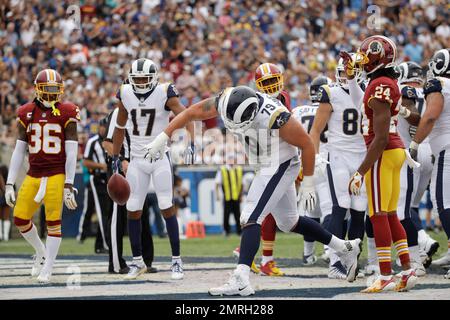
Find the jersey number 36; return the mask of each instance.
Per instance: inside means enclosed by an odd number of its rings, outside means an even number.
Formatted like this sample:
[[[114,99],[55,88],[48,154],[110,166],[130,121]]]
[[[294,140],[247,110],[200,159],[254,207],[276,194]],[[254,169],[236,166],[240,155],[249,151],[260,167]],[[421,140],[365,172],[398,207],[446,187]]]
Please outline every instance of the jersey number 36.
[[[57,136],[51,134],[58,134],[62,132],[62,129],[60,125],[55,123],[49,123],[42,125],[38,123],[31,123],[29,129],[31,133],[29,144],[29,154],[35,154],[42,150],[45,154],[57,154],[61,152],[61,139]]]

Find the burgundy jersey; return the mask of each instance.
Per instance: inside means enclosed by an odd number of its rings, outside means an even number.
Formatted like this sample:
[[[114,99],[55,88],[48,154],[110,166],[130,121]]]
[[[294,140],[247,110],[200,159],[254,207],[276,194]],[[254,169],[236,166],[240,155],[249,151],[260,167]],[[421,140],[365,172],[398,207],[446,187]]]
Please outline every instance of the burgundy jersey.
[[[385,149],[386,150],[398,148],[404,148],[404,145],[398,133],[397,127],[398,117],[398,113],[400,106],[400,102],[401,94],[396,80],[383,76],[370,81],[365,92],[363,100],[363,122],[362,120],[363,135],[368,149],[375,135],[373,131],[373,111],[369,104],[370,100],[374,98],[390,104],[390,111],[391,115],[389,133],[389,141]]]
[[[291,111],[291,106],[289,93],[287,91],[283,90],[279,93],[279,94],[277,98],[281,101],[288,110]]]
[[[41,106],[34,101],[21,106],[17,111],[18,121],[26,130],[29,154],[29,161],[30,167],[27,174],[36,178],[49,176],[65,173],[65,163],[66,159],[65,150],[65,128],[71,122],[76,122],[80,120],[79,108],[71,102],[66,102],[58,103],[56,107],[60,110],[60,115],[56,116],[52,114],[52,110]]]

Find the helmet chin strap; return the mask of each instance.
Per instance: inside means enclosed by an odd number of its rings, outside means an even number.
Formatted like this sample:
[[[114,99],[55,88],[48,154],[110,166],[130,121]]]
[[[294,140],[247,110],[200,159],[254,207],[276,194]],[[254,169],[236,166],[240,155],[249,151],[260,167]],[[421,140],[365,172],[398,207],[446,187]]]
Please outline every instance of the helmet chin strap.
[[[56,101],[49,102],[44,100],[40,100],[45,107],[53,109],[52,110],[52,115],[56,116],[60,116],[61,114],[59,109],[55,106],[56,102]]]

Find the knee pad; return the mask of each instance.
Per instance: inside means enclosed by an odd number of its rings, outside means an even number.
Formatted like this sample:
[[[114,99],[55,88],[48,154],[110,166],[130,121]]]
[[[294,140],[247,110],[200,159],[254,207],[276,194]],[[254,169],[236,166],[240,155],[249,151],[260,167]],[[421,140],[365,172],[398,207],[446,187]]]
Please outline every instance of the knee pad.
[[[55,221],[46,221],[47,226],[48,236],[56,237],[60,237],[62,236],[61,231],[61,220],[57,220]]]
[[[32,224],[31,220],[26,220],[16,217],[14,217],[14,223],[17,227],[21,233],[25,233],[31,230],[33,225]]]

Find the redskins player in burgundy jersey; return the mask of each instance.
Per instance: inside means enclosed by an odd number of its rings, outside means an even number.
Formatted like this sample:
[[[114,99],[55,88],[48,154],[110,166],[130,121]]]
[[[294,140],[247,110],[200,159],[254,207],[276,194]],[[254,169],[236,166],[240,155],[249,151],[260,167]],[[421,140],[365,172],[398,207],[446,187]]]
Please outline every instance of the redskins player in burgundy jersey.
[[[407,291],[415,285],[417,278],[413,269],[411,268],[406,233],[397,216],[397,209],[400,190],[400,171],[406,158],[412,160],[405,149],[397,130],[397,118],[401,103],[401,96],[397,82],[398,75],[395,69],[395,62],[397,51],[395,43],[389,38],[377,35],[366,38],[362,43],[357,53],[354,62],[346,52],[342,56],[345,61],[347,74],[351,80],[356,67],[364,70],[369,78],[369,83],[364,93],[362,110],[363,118],[362,122],[363,134],[367,148],[367,155],[349,182],[349,192],[359,194],[364,179],[366,186],[370,220],[372,224],[380,270],[380,275],[369,287],[361,292],[372,293],[387,291]],[[391,247],[393,241],[403,269],[400,280],[396,283],[392,275],[391,262]],[[408,161],[409,165],[414,164]]]
[[[284,84],[282,71],[277,65],[270,63],[263,63],[255,70],[255,80],[256,86],[259,91],[267,94],[279,100],[291,111],[289,92],[283,89]],[[276,265],[273,256],[273,249],[276,236],[276,221],[270,213],[261,224],[261,236],[263,248],[263,254],[259,270],[266,275],[273,276],[282,276],[285,274]],[[252,268],[253,271],[254,266]]]
[[[23,105],[17,110],[18,122],[18,139],[10,163],[5,195],[8,205],[14,208],[14,222],[22,235],[36,251],[34,263],[31,275],[36,276],[38,281],[44,283],[49,282],[55,260],[61,241],[61,216],[64,202],[68,209],[74,210],[77,206],[73,185],[76,166],[78,145],[77,128],[77,123],[80,119],[79,110],[77,106],[70,102],[60,101],[64,91],[64,84],[59,73],[51,69],[45,69],[38,73],[34,82],[36,95],[34,100]],[[45,212],[48,234],[45,246],[41,241],[38,235],[37,230],[31,220],[34,214],[42,204],[45,204]],[[16,201],[15,197],[14,184],[28,150],[29,156],[29,170],[19,190]]]

